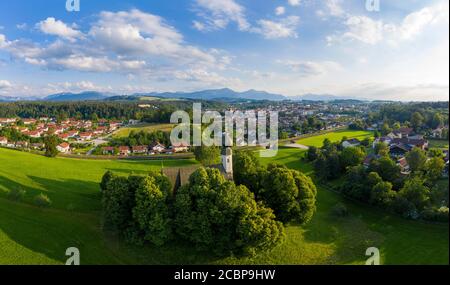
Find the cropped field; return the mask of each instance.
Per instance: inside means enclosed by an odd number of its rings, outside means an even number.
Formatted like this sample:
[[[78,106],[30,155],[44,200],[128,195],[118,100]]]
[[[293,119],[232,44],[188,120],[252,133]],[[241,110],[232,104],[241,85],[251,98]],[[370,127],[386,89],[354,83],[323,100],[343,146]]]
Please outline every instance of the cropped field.
[[[343,200],[338,194],[319,188],[317,205],[318,209],[311,223],[305,226],[291,225],[287,227],[287,238],[284,244],[268,253],[261,254],[253,258],[216,258],[207,253],[194,251],[191,246],[178,242],[174,242],[159,248],[151,246],[139,247],[131,246],[121,241],[115,236],[103,232],[100,225],[100,196],[98,184],[104,172],[110,170],[125,174],[133,172],[142,173],[161,167],[161,162],[153,161],[130,161],[84,160],[60,158],[51,159],[40,156],[0,148],[0,264],[62,264],[66,261],[65,252],[66,248],[76,246],[81,250],[81,264],[365,264],[365,249],[370,246],[377,246],[381,251],[383,264],[448,264],[448,225],[436,225],[409,221],[387,214],[380,210]],[[306,172],[310,172],[312,167],[299,160],[304,151],[296,149],[280,148],[278,155],[272,160]],[[34,206],[31,201],[35,195],[44,192],[51,198],[53,205],[47,209],[41,209]],[[349,217],[339,219],[329,214],[331,209],[339,201],[346,203],[350,213]],[[12,202],[5,197],[6,190],[20,188],[26,190],[27,194],[23,202]],[[174,167],[192,165],[194,160],[184,161],[164,161],[164,167]],[[271,160],[262,159],[262,163],[269,163]]]
[[[152,132],[160,130],[166,132],[170,132],[172,129],[174,125],[172,124],[140,124],[138,125],[122,128],[117,131],[113,134],[113,137],[117,138],[124,137],[128,137],[132,130],[137,132],[141,131],[148,132]]]
[[[333,142],[337,142],[342,140],[342,138],[347,137],[348,139],[355,138],[362,140],[368,137],[372,137],[373,133],[369,131],[364,131],[344,130],[339,130],[333,132],[301,139],[296,142],[306,146],[311,146],[320,147],[323,145],[323,141],[327,138]]]

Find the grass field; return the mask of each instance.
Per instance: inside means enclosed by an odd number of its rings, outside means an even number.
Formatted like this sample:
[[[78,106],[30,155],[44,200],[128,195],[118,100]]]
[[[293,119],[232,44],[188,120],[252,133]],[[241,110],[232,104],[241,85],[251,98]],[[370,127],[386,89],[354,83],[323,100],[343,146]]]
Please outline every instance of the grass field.
[[[135,131],[140,132],[138,131],[153,132],[159,130],[167,132],[171,131],[174,125],[172,124],[138,124],[138,125],[122,128],[117,131],[113,134],[113,137],[117,138],[124,137],[128,137],[131,131]]]
[[[320,135],[301,139],[296,142],[300,144],[307,146],[311,146],[320,147],[323,145],[323,141],[327,138],[331,141],[333,142],[337,142],[342,140],[342,138],[347,137],[348,139],[355,138],[362,140],[367,137],[372,137],[373,133],[369,131],[364,131],[344,130],[340,130],[336,131]]]
[[[429,144],[429,147],[432,148],[436,148],[449,149],[449,142],[446,140],[442,140],[430,139],[428,140]]]
[[[306,226],[291,225],[287,227],[287,237],[286,242],[271,252],[262,254],[252,258],[217,258],[203,252],[196,252],[188,244],[172,243],[160,248],[149,246],[143,248],[127,245],[115,237],[104,233],[100,227],[100,198],[98,184],[104,172],[109,169],[121,173],[144,173],[151,169],[158,169],[161,162],[150,162],[78,160],[60,158],[52,159],[30,154],[0,148],[0,264],[60,264],[66,261],[64,254],[67,247],[76,246],[81,250],[81,264],[363,264],[366,258],[364,254],[367,247],[375,246],[381,249],[383,264],[448,264],[448,226],[427,224],[409,221],[385,213],[377,209],[345,201],[350,212],[350,216],[345,218],[336,218],[330,215],[330,209],[338,202],[343,200],[338,194],[319,188],[318,201],[318,209],[311,223]],[[278,155],[272,160],[306,172],[311,171],[311,167],[300,161],[303,151],[298,149],[280,148]],[[30,203],[33,196],[41,192],[47,193],[54,203],[50,209],[38,209]],[[4,195],[5,190],[21,187],[28,192],[24,202],[18,203],[7,200]],[[189,161],[164,161],[164,167],[190,165],[195,162]],[[263,159],[261,163],[269,163],[268,159]]]
[[[310,174],[314,171],[312,165],[303,162],[301,159],[305,154],[307,150],[302,150],[297,148],[283,147],[279,147],[277,156],[273,158],[260,158],[260,162],[264,165],[268,165],[270,163],[276,163],[285,165],[289,168],[294,169],[301,171],[306,174]],[[258,152],[255,152],[256,156],[258,156]]]

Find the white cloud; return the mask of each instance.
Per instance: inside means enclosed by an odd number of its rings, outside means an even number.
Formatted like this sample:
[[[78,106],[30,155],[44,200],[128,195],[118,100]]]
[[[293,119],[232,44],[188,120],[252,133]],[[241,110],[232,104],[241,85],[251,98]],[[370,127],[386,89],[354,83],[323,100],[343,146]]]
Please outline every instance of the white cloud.
[[[68,82],[48,83],[47,86],[43,87],[40,92],[44,94],[56,93],[67,92],[76,92],[91,91],[106,92],[110,92],[113,90],[111,86],[100,86],[88,80],[83,80],[76,82]]]
[[[128,12],[101,12],[99,21],[90,29],[89,34],[93,39],[97,45],[106,50],[110,50],[122,56],[162,56],[166,58],[176,59],[182,62],[197,62],[214,64],[215,58],[209,54],[195,47],[185,44],[182,35],[174,28],[166,24],[163,18],[136,10],[132,10]]]
[[[250,25],[247,20],[245,14],[245,8],[237,3],[233,0],[196,0],[197,7],[199,8],[197,15],[205,20],[203,24],[204,29],[214,30],[217,29],[223,29],[227,27],[230,22],[235,22],[240,30],[243,31],[250,29]]]
[[[277,7],[276,6],[275,13],[275,14],[279,16],[280,15],[286,14],[285,13],[285,7],[281,6]]]
[[[5,47],[7,42],[6,43],[6,39],[5,35],[1,34],[0,35],[0,48],[1,48]]]
[[[318,62],[310,61],[283,60],[282,60],[278,60],[277,63],[284,65],[290,68],[294,72],[298,75],[302,77],[306,77],[322,75],[341,70],[341,66],[337,62],[331,61],[322,61]]]
[[[424,84],[397,86],[391,84],[377,83],[365,83],[343,91],[338,94],[341,95],[359,97],[363,96],[365,98],[373,100],[382,100],[405,101],[428,101],[432,100],[437,101],[448,101],[449,91],[449,85]]]
[[[28,26],[27,23],[20,23],[22,24],[18,24],[17,23],[16,28],[20,30],[24,30],[27,29]]]
[[[340,17],[346,14],[345,13],[345,12],[341,5],[342,5],[342,0],[327,0],[326,2],[326,6],[331,16]]]
[[[11,88],[12,86],[12,85],[9,81],[5,80],[0,80],[0,89],[4,89]]]
[[[50,17],[45,20],[38,23],[36,26],[38,28],[44,33],[46,34],[59,36],[59,37],[67,39],[71,41],[75,41],[75,39],[82,37],[83,34],[79,31],[69,26],[63,22],[52,17]]]
[[[424,29],[431,25],[444,24],[448,27],[449,19],[449,12],[448,1],[442,1],[435,5],[425,8],[407,15],[399,24],[391,23],[386,23],[382,20],[375,20],[366,16],[361,16],[347,15],[344,24],[348,30],[327,37],[328,44],[349,40],[355,40],[370,45],[374,45],[384,41],[390,44],[396,45],[402,41],[413,39],[422,33]]]
[[[205,24],[202,23],[198,21],[193,21],[193,27],[198,30],[201,31],[205,31],[206,29],[206,28]]]
[[[426,7],[416,12],[410,14],[404,18],[401,25],[397,29],[399,34],[401,38],[407,40],[413,38],[419,34],[429,25],[440,23],[445,23],[448,27],[449,19],[449,1],[443,1],[433,6]]]
[[[58,22],[51,18],[37,24],[43,31],[66,38],[78,37],[77,41],[68,42],[58,39],[48,44],[44,43],[37,43],[24,39],[8,41],[4,35],[0,34],[0,48],[7,51],[16,59],[20,59],[29,64],[48,69],[61,70],[74,70],[86,72],[104,72],[137,73],[155,76],[160,70],[164,77],[174,74],[174,70],[193,69],[201,68],[206,69],[222,70],[230,63],[230,59],[220,50],[203,50],[185,43],[183,36],[173,27],[168,25],[163,18],[136,10],[117,12],[100,12],[97,21],[93,22],[87,34],[80,36],[81,32],[65,29],[69,27],[61,22],[56,27],[48,24]]]
[[[299,6],[301,4],[301,0],[288,0],[289,5],[294,6]]]
[[[296,30],[299,24],[300,18],[297,16],[290,16],[285,18],[278,21],[275,21],[263,19],[258,21],[259,26],[252,29],[252,31],[258,33],[262,35],[267,39],[287,38],[290,37],[296,38],[298,36]]]

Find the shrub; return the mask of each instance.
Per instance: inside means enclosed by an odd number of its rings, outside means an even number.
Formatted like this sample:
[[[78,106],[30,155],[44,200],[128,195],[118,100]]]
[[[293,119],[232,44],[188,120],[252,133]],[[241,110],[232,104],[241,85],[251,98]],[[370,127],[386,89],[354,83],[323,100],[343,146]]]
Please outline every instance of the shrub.
[[[414,204],[409,201],[405,198],[400,196],[397,196],[394,200],[392,204],[393,210],[397,213],[401,215],[406,218],[417,219],[419,215],[418,214],[417,210]]]
[[[346,206],[342,203],[337,203],[336,205],[332,207],[331,212],[332,215],[338,217],[344,217],[348,216],[348,210]]]
[[[421,218],[425,220],[431,221],[442,222],[448,222],[449,220],[449,208],[447,207],[442,207],[440,208],[427,208],[421,212]]]
[[[38,195],[34,197],[34,204],[39,207],[43,207],[42,208],[51,206],[51,202],[52,203],[50,199],[47,195],[41,193],[41,194]]]
[[[19,201],[23,199],[26,194],[26,191],[20,188],[18,189],[13,189],[9,191],[7,195],[8,199],[15,201]]]

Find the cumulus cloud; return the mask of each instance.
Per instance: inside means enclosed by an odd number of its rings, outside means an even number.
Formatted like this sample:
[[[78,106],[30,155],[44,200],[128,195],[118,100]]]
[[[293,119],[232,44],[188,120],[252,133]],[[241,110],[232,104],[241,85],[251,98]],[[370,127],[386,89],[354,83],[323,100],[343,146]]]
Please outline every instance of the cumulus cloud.
[[[316,11],[316,13],[320,18],[325,19],[329,18],[330,17],[345,17],[348,15],[345,11],[342,6],[342,0],[326,0],[323,2],[324,6],[323,8]]]
[[[280,15],[286,14],[285,13],[285,7],[281,6],[277,7],[276,6],[275,13],[275,14],[279,16]]]
[[[26,63],[46,69],[59,70],[73,70],[85,72],[115,72],[127,74],[131,73],[139,74],[148,78],[182,78],[177,72],[197,70],[204,70],[210,74],[211,70],[224,70],[230,63],[231,59],[225,52],[218,50],[204,50],[186,43],[181,33],[171,26],[161,17],[134,9],[129,11],[111,12],[101,12],[93,22],[86,33],[72,29],[63,23],[50,18],[37,24],[41,31],[59,36],[55,41],[48,43],[39,43],[24,39],[14,40],[8,40],[4,35],[0,34],[0,48],[10,54],[13,58],[22,60]],[[216,76],[195,77],[191,76],[188,80],[218,81]],[[57,28],[48,23],[56,23]],[[76,41],[66,41],[66,39],[76,39]]]
[[[0,80],[0,89],[6,89],[12,87],[12,85],[9,81],[5,80]]]
[[[272,39],[293,37],[295,38],[298,36],[296,30],[299,24],[300,20],[299,16],[290,16],[277,21],[263,19],[258,21],[258,27],[253,28],[252,31],[258,33],[262,35],[267,39]]]
[[[347,15],[344,24],[347,30],[327,37],[328,44],[333,44],[337,42],[343,42],[347,40],[352,40],[361,42],[366,44],[373,45],[377,44],[381,42],[386,42],[394,45],[402,41],[410,40],[421,34],[424,29],[429,26],[442,23],[448,26],[449,20],[449,7],[448,1],[442,1],[433,6],[426,7],[418,11],[408,14],[399,24],[393,23],[387,23],[382,20],[375,20],[366,16],[361,16]]]
[[[6,39],[5,35],[1,34],[0,35],[0,48],[2,48],[6,46]]]
[[[182,35],[174,28],[165,23],[164,19],[158,16],[142,12],[138,10],[132,10],[128,12],[101,12],[99,21],[90,29],[89,34],[98,46],[104,49],[109,49],[122,56],[162,56],[183,61],[194,61],[214,64],[215,58],[209,54],[195,47],[185,44]]]
[[[233,0],[196,0],[197,11],[197,15],[203,19],[202,25],[194,25],[195,28],[202,27],[202,31],[206,29],[211,30],[223,29],[227,27],[231,21],[232,22],[236,23],[240,31],[244,31],[249,29],[250,25],[247,20],[245,14],[245,8],[237,3]]]
[[[36,24],[36,27],[46,34],[53,35],[72,41],[74,41],[78,38],[82,37],[82,33],[79,31],[69,26],[63,22],[52,17],[47,18],[47,19]]]
[[[288,0],[289,5],[294,6],[299,6],[301,4],[301,0]]]

